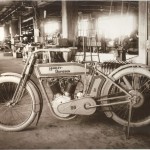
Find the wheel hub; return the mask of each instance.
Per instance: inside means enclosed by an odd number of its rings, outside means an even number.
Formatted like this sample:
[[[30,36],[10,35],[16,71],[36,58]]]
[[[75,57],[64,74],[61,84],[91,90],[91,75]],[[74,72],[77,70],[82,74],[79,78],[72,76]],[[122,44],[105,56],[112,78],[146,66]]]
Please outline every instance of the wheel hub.
[[[16,105],[16,103],[11,100],[5,104],[5,106],[10,107],[12,107]]]
[[[132,95],[131,100],[132,106],[135,108],[141,107],[143,104],[144,103],[144,99],[143,95],[139,92],[135,90],[131,90],[129,93]]]

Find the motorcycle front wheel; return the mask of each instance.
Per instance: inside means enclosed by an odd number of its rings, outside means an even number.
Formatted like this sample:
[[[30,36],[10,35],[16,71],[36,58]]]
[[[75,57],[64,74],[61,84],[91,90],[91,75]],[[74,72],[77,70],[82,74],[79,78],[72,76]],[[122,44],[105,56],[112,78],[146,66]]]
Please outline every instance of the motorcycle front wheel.
[[[20,78],[12,76],[3,76],[1,77],[0,78],[0,129],[6,131],[20,131],[24,129],[30,125],[34,120],[36,116],[37,113],[33,110],[35,110],[35,101],[36,93],[35,89],[32,84],[28,82],[26,85],[24,92],[23,92],[20,100],[16,102],[12,102],[12,99],[15,92],[17,86],[20,80]]]

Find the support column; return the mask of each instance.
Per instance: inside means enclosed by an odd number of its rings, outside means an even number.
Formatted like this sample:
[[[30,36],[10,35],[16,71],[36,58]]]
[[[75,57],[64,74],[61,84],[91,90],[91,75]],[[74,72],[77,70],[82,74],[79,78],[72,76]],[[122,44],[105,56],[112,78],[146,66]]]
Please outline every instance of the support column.
[[[34,4],[34,9],[33,7],[34,11],[33,23],[34,33],[34,41],[35,43],[39,41],[39,22],[37,18],[37,10],[38,12],[37,7],[37,1],[35,1]]]
[[[11,23],[11,34],[13,38],[17,33],[19,35],[18,22],[18,20],[12,20]]]
[[[41,43],[45,43],[45,39],[44,26],[44,20],[42,20],[40,24],[40,41]]]
[[[18,25],[20,38],[20,41],[22,41],[22,36],[21,38],[22,33],[21,30],[22,32],[21,27],[21,16],[19,16]]]
[[[45,43],[45,37],[44,26],[45,22],[46,18],[45,20],[46,16],[46,10],[42,10],[44,9],[40,10],[39,9],[39,13],[40,17],[39,15],[40,19],[38,22],[39,30],[39,41],[43,46]]]
[[[139,56],[134,60],[136,63],[140,63],[145,64],[147,63],[147,51],[146,44],[148,33],[147,35],[148,30],[147,25],[148,22],[147,21],[148,12],[147,5],[147,1],[139,1],[139,29],[138,27],[139,35]]]
[[[33,22],[34,30],[34,41],[35,43],[38,42],[39,36],[39,31],[38,27],[37,23],[38,25],[37,19],[34,19],[34,24]]]
[[[149,0],[147,6],[148,4],[148,18],[147,16],[148,20],[148,23],[147,21],[148,25],[148,44],[149,46],[147,48],[148,51],[147,56],[148,54],[147,59],[147,64],[150,65],[150,3]]]
[[[5,36],[11,35],[10,34],[9,28],[11,26],[9,24],[5,24],[4,28],[5,34]]]
[[[64,38],[68,38],[68,26],[67,13],[67,4],[66,0],[62,0],[62,37]]]
[[[18,22],[18,20],[16,19],[12,19],[11,22],[11,48],[14,53],[15,51],[16,50],[14,45],[15,43],[15,39],[14,38],[16,34],[19,35]]]
[[[67,1],[67,10],[68,24],[68,38],[70,42],[74,42],[76,40],[78,25],[78,14],[77,7],[78,9],[77,1]]]
[[[149,0],[147,6],[148,4],[148,11],[147,9],[148,13],[148,18],[147,16],[148,20],[148,40],[150,37],[150,3]]]

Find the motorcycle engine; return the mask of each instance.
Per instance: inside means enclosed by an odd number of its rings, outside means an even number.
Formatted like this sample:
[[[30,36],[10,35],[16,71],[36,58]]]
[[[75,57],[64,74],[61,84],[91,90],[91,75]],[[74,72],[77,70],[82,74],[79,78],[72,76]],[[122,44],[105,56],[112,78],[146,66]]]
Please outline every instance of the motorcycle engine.
[[[57,79],[52,81],[54,82],[49,82],[50,87],[53,93],[54,97],[52,102],[52,106],[54,111],[56,115],[60,117],[64,117],[64,118],[69,116],[71,114],[63,114],[58,111],[58,109],[57,109],[60,104],[70,102],[72,98],[73,100],[74,98],[74,93],[76,88],[77,82],[72,78],[68,79],[62,80]]]

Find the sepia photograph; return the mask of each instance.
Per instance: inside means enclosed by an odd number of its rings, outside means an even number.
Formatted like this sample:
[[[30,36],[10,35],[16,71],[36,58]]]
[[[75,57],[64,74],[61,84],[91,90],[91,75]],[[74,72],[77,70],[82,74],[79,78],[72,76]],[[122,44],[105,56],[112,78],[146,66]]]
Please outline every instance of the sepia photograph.
[[[150,0],[0,0],[0,149],[150,149],[150,46]]]

